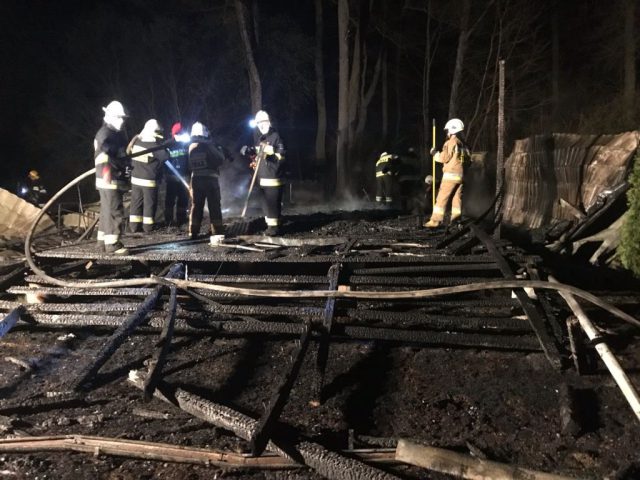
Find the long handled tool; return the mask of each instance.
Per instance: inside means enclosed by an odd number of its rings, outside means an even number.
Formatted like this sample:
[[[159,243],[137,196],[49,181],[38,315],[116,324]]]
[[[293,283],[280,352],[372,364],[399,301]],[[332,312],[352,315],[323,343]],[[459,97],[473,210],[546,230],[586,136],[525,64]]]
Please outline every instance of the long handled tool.
[[[435,206],[436,200],[436,167],[435,154],[432,157],[432,211]],[[432,149],[436,149],[436,122],[434,117],[432,120]]]
[[[259,147],[258,151],[256,155],[256,164],[253,176],[250,185],[244,206],[243,211],[242,209],[241,217],[245,216],[248,206],[250,196],[254,187],[258,172],[261,161],[262,161],[264,145],[261,143]]]

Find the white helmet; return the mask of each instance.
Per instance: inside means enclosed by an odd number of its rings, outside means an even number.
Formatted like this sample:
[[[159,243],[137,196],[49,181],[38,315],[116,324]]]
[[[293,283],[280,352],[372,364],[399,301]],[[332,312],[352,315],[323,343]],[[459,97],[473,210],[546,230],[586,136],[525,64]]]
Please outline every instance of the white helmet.
[[[114,100],[109,103],[106,107],[103,107],[104,115],[104,121],[109,125],[113,126],[116,130],[120,130],[124,121],[124,118],[129,117],[126,113],[122,104],[118,101]]]
[[[191,137],[209,137],[209,132],[206,126],[199,122],[197,122],[192,125],[191,132]]]
[[[453,118],[448,121],[445,125],[444,130],[446,130],[448,134],[452,135],[462,131],[464,130],[464,124],[461,120],[457,118]]]
[[[145,124],[142,131],[140,133],[140,137],[147,141],[153,141],[158,138],[161,138],[161,134],[162,130],[159,124],[156,119],[149,119]]]
[[[271,126],[270,117],[266,111],[260,110],[255,115],[254,121],[261,134],[267,134]]]

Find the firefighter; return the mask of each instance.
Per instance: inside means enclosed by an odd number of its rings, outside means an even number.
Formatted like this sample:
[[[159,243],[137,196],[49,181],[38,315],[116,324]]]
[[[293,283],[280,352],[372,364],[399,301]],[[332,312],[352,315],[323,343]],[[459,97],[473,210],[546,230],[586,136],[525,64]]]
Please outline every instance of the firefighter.
[[[437,152],[434,147],[429,153],[439,162],[443,164],[443,176],[430,220],[423,225],[428,228],[437,227],[442,223],[448,202],[452,197],[451,221],[455,220],[461,216],[462,210],[463,176],[463,166],[470,157],[470,153],[462,135],[464,124],[460,119],[454,118],[446,122],[445,129],[448,137],[443,146],[442,152]]]
[[[223,163],[224,157],[220,150],[213,145],[208,129],[201,123],[195,122],[191,130],[191,143],[188,149],[188,162],[191,173],[191,187],[192,203],[190,211],[188,232],[191,239],[198,238],[202,221],[205,202],[206,200],[208,206],[212,235],[224,234],[220,200],[220,190],[218,180],[220,167]]]
[[[47,191],[41,181],[41,178],[37,170],[29,170],[25,183],[20,190],[20,194],[29,202],[37,206],[43,206],[46,201],[47,195]]]
[[[175,143],[168,148],[169,161],[176,171],[166,172],[165,220],[166,226],[175,225],[180,227],[186,223],[189,195],[182,180],[188,177],[188,149],[186,143],[175,141]],[[172,126],[171,131],[173,139],[176,140],[176,135],[182,134],[182,126],[179,121]],[[178,174],[182,178],[178,178]]]
[[[251,164],[251,168],[257,169],[257,175],[262,196],[263,211],[267,227],[265,234],[271,236],[281,234],[281,215],[284,179],[285,149],[280,135],[273,127],[267,112],[260,110],[255,115],[254,122],[257,129],[254,133],[254,139],[256,158]],[[242,153],[244,154],[249,150],[243,146]]]
[[[393,155],[384,151],[379,157],[376,163],[376,202],[390,207],[394,200],[393,192],[394,188],[394,178],[397,173],[397,165],[395,165],[398,159],[397,155]]]
[[[149,153],[137,154],[146,150],[156,148],[163,142],[162,130],[156,119],[150,119],[145,124],[142,131],[132,139],[126,152],[132,156],[131,189],[131,197],[129,223],[131,232],[138,232],[141,228],[145,232],[151,232],[154,228],[157,205],[157,189],[164,162],[168,157],[167,151],[163,148]]]
[[[96,181],[96,187],[100,195],[100,209],[98,239],[99,248],[108,253],[123,255],[129,253],[120,240],[122,223],[124,218],[123,201],[123,193],[128,190],[128,183],[125,176],[127,170],[130,166],[130,161],[125,155],[127,142],[123,132],[121,131],[126,115],[123,105],[118,101],[113,101],[103,108],[104,114],[103,122],[94,139],[94,157]]]

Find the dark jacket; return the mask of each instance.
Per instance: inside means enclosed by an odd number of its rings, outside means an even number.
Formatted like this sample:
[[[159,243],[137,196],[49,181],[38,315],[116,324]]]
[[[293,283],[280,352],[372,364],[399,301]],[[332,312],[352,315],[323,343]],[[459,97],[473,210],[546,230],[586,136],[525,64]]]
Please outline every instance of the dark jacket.
[[[176,143],[168,148],[169,161],[180,175],[185,179],[189,173],[188,158],[188,147],[181,143]],[[180,181],[173,172],[167,173],[167,181]]]
[[[224,156],[216,146],[212,143],[210,139],[197,137],[192,139],[193,143],[189,146],[188,161],[189,169],[194,177],[199,176],[219,177],[219,169],[222,165],[224,161]]]
[[[128,190],[128,184],[125,177],[126,168],[130,165],[130,160],[124,156],[127,143],[123,132],[115,130],[105,123],[102,126],[97,132],[94,141],[94,161],[96,169],[96,188]],[[105,182],[102,175],[109,170],[111,178],[110,182]]]
[[[258,171],[258,176],[261,180],[259,185],[266,186],[278,186],[282,184],[281,181],[284,176],[285,150],[282,140],[277,131],[272,128],[267,134],[263,135],[257,130],[254,133],[254,141],[256,150],[259,154],[261,150],[261,145],[271,145],[275,152],[271,155],[264,156],[260,163]]]

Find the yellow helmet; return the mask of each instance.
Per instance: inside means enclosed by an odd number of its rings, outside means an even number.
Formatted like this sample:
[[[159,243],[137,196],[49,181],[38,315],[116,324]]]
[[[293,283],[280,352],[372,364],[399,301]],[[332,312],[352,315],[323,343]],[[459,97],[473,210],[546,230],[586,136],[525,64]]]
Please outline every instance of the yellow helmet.
[[[32,180],[38,180],[40,179],[39,172],[36,170],[33,170],[29,171],[28,177]]]

